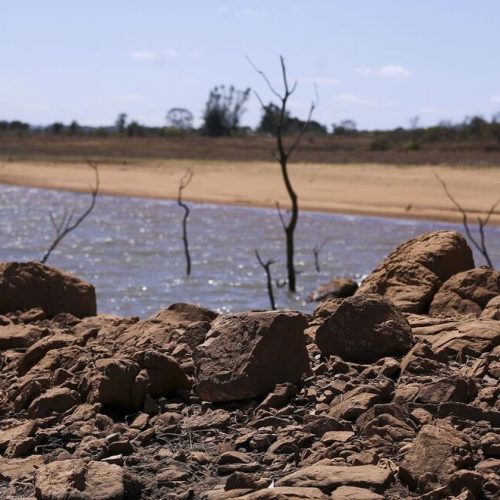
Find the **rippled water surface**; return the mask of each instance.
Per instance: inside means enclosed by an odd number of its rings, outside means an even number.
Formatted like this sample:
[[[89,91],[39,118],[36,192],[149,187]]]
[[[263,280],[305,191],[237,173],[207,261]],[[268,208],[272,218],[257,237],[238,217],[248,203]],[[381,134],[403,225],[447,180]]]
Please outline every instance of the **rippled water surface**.
[[[276,258],[280,261],[272,267],[274,279],[285,278],[285,260],[283,231],[275,209],[267,209],[191,203],[191,215],[188,228],[193,262],[193,275],[186,278],[181,233],[182,211],[175,202],[162,200],[106,196],[100,196],[94,211],[77,230],[70,234],[55,251],[48,263],[72,272],[94,284],[97,291],[99,312],[146,317],[155,311],[172,303],[181,301],[198,303],[220,311],[236,311],[269,307],[264,272],[255,259],[254,249],[258,249],[264,259]],[[289,297],[285,289],[276,290],[277,306],[312,310],[303,298],[318,285],[333,276],[345,276],[359,279],[370,271],[393,247],[407,239],[426,231],[449,228],[461,230],[461,226],[447,223],[301,212],[296,234],[296,246],[299,290],[296,297]],[[87,207],[90,195],[0,185],[1,260],[39,260],[54,236],[49,213],[60,214],[67,207]],[[500,263],[500,227],[486,228],[489,247],[494,264]],[[316,273],[312,248],[326,239],[330,238],[320,254],[321,272]],[[485,263],[476,255],[478,265]]]

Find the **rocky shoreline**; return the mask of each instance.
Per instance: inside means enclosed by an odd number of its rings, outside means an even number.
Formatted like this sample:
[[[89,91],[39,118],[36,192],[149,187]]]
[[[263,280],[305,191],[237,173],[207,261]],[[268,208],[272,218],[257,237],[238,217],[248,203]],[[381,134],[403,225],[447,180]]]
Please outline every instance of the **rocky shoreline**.
[[[0,269],[0,498],[109,500],[130,499],[379,499],[417,498],[426,499],[495,499],[500,493],[500,271],[475,267],[471,251],[461,234],[443,230],[415,238],[395,249],[349,298],[323,300],[311,316],[294,311],[260,311],[222,315],[192,304],[175,304],[145,320],[97,314],[94,287],[73,276],[37,263],[2,263]]]

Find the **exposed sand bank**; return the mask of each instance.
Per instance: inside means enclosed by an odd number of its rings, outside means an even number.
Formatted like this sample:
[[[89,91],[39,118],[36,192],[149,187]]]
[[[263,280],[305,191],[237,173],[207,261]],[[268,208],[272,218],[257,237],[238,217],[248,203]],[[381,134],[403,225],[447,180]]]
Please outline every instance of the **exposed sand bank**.
[[[455,197],[470,214],[472,219],[488,210],[500,196],[500,167],[393,166],[381,165],[291,164],[290,174],[302,208],[330,212],[461,221],[461,216],[453,207],[434,175],[436,171],[446,183]],[[195,176],[184,194],[186,200],[205,202],[273,207],[277,200],[286,208],[288,199],[277,164],[261,162],[227,162],[180,160],[136,161],[124,164],[104,163],[100,165],[101,193],[120,195],[167,198],[176,198],[179,180],[189,166]],[[0,183],[79,191],[87,191],[93,180],[93,173],[85,163],[29,161],[0,164]],[[500,224],[500,210],[490,218],[493,224]]]

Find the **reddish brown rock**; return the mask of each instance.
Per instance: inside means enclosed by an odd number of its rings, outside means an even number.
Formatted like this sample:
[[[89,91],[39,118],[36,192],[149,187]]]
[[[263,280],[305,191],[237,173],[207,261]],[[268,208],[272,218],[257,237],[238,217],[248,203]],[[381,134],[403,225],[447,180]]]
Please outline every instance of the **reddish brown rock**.
[[[176,361],[171,357],[159,352],[151,351],[145,351],[138,354],[136,358],[142,369],[146,371],[147,376],[146,389],[146,393],[155,398],[163,396],[168,396],[178,389],[189,389],[191,385],[185,373]]]
[[[0,457],[0,479],[5,480],[15,480],[23,476],[32,476],[35,471],[45,463],[41,455],[32,455],[25,458],[4,458]]]
[[[40,361],[49,351],[56,349],[60,349],[64,347],[71,346],[79,341],[73,335],[61,334],[56,333],[56,334],[43,338],[33,344],[23,355],[18,364],[18,371],[20,374],[24,374]]]
[[[35,399],[28,408],[28,414],[32,419],[40,418],[44,418],[54,413],[63,413],[80,403],[80,399],[78,393],[67,388],[54,388],[48,390]]]
[[[70,498],[76,500],[98,499],[103,500],[123,500],[126,496],[126,490],[124,473],[121,467],[103,462],[90,461],[86,463],[82,460],[64,460],[54,462],[41,466],[36,473],[35,480],[36,495],[38,500],[54,500]]]
[[[87,384],[91,387],[87,401],[93,403],[100,403],[106,407],[121,409],[128,409],[139,408],[143,400],[145,393],[145,380],[137,381],[136,379],[140,372],[140,366],[132,360],[125,358],[116,357],[99,360],[95,363],[97,372],[90,372]]]
[[[353,297],[344,300],[332,315],[321,324],[316,331],[316,342],[323,355],[336,355],[347,361],[362,363],[370,363],[387,356],[404,354],[410,350],[414,342],[410,326],[402,314],[397,311],[390,302],[379,295],[373,294],[358,294]]]
[[[237,497],[241,500],[300,500],[304,499],[317,500],[326,500],[329,498],[316,488],[298,487],[275,487],[273,488],[269,488],[263,489]]]
[[[182,420],[182,427],[189,431],[209,429],[227,428],[230,424],[231,421],[229,413],[221,409],[210,411],[202,415],[188,417]]]
[[[357,282],[351,279],[335,277],[328,282],[320,285],[308,296],[308,301],[323,301],[330,298],[346,298],[352,296],[358,288]]]
[[[449,476],[458,469],[466,467],[472,464],[472,451],[470,442],[466,435],[456,430],[447,422],[439,420],[432,424],[423,426],[400,465],[399,474],[401,480],[413,489],[418,489],[423,492],[429,491],[435,487],[445,485]]]
[[[421,235],[402,244],[389,254],[384,260],[362,283],[358,289],[358,293],[367,292],[380,294],[389,299],[400,309],[405,312],[426,313],[434,295],[442,284],[453,275],[474,267],[472,252],[466,241],[459,233],[452,231],[438,231]]]
[[[190,385],[186,376],[175,360],[163,354],[150,351],[138,353],[138,363],[127,357],[116,357],[103,359],[96,361],[96,371],[90,370],[86,377],[86,384],[89,389],[88,401],[94,403],[101,403],[105,407],[120,410],[136,410],[141,407],[147,394],[153,397],[168,396],[177,389],[187,389]]]
[[[0,314],[38,308],[42,309],[49,318],[61,313],[69,313],[77,317],[92,316],[96,314],[96,299],[94,287],[82,280],[68,273],[37,262],[18,263],[14,262],[0,263]]]
[[[430,306],[429,313],[432,316],[443,316],[456,318],[457,316],[474,317],[479,317],[482,313],[489,301],[500,295],[500,272],[489,268],[474,268],[454,275],[447,280],[440,288],[434,297]]]
[[[444,328],[441,332],[435,330],[432,340],[431,348],[437,356],[444,355],[448,357],[456,357],[458,353],[462,352],[470,356],[479,356],[483,353],[491,351],[495,347],[500,345],[500,322],[493,320],[476,320],[459,322]]]
[[[480,317],[484,319],[500,320],[500,295],[488,301]]]
[[[341,486],[332,493],[330,497],[331,500],[382,500],[385,498],[383,496],[365,488],[361,488],[349,486]]]
[[[374,405],[384,402],[383,401],[379,394],[366,392],[360,392],[356,390],[353,390],[338,398],[340,400],[332,402],[332,407],[329,413],[331,417],[347,420],[356,420],[361,415]]]
[[[473,380],[467,377],[449,376],[434,381],[423,384],[419,389],[415,401],[421,403],[432,403],[437,404],[445,402],[454,401],[463,403],[467,403],[473,400],[477,393],[477,388]]]
[[[20,325],[8,324],[10,325],[0,326],[0,350],[27,348],[38,340],[43,335],[43,330],[33,325],[29,325],[19,324]]]
[[[205,342],[196,348],[193,355],[198,393],[202,399],[209,401],[233,401],[247,399],[264,394],[273,388],[277,383],[296,382],[309,370],[309,362],[305,341],[304,330],[307,324],[305,316],[300,313],[291,311],[275,311],[271,312],[257,312],[225,315],[215,320]]]
[[[0,451],[5,451],[7,448],[10,442],[19,440],[27,438],[33,436],[33,435],[37,429],[36,421],[32,420],[28,420],[8,428],[4,429],[0,431]]]
[[[211,310],[194,304],[184,303],[176,303],[171,305],[167,309],[162,309],[149,318],[152,320],[159,320],[165,323],[168,323],[176,328],[187,327],[194,322],[203,321],[211,322],[219,315]]]
[[[364,413],[357,419],[356,424],[360,433],[365,436],[370,436],[377,435],[389,441],[400,442],[406,439],[412,439],[416,436],[419,425],[418,421],[401,406],[395,403],[379,404],[374,406]]]
[[[391,482],[393,475],[390,470],[372,465],[352,466],[314,465],[315,466],[305,467],[278,480],[276,486],[313,487],[318,488],[325,493],[329,493],[341,486],[354,486],[371,489],[377,492],[383,492]]]

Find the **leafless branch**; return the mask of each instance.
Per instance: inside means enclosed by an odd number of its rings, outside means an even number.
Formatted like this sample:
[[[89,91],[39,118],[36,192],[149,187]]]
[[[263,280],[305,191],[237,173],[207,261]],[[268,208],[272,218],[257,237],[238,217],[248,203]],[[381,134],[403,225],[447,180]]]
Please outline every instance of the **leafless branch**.
[[[189,248],[189,243],[187,233],[187,221],[189,217],[190,211],[189,207],[182,201],[182,194],[183,190],[187,188],[193,177],[193,173],[188,169],[180,180],[178,191],[178,205],[184,209],[184,216],[182,222],[182,238],[184,247],[184,251],[186,260],[186,274],[189,276],[191,273],[191,258]]]
[[[275,202],[277,211],[280,219],[280,221],[284,230],[286,230],[286,225],[283,214],[282,213],[279,202],[277,201]]]
[[[494,268],[488,252],[485,236],[485,229],[500,202],[500,198],[491,206],[487,213],[485,219],[478,215],[478,227],[480,235],[480,240],[478,241],[472,234],[469,224],[468,215],[467,213],[450,192],[445,182],[441,179],[436,172],[435,176],[442,186],[445,193],[450,200],[461,214],[462,216],[462,223],[467,236],[469,240],[484,258],[490,268]]]
[[[257,249],[255,249],[255,254],[258,261],[261,266],[265,271],[267,280],[267,288],[270,302],[272,310],[276,310],[276,308],[273,290],[272,279],[271,275],[270,266],[278,261],[274,259],[270,259],[265,262],[262,260],[260,255]]]
[[[332,238],[329,237],[324,240],[320,245],[315,245],[313,249],[314,258],[315,262],[315,268],[318,273],[321,271],[319,261],[319,255],[322,250],[328,241],[329,242]]]
[[[280,66],[284,91],[280,94],[274,87],[265,73],[255,65],[251,59],[247,56],[246,57],[251,66],[262,78],[271,92],[278,99],[279,105],[275,108],[279,110],[274,118],[276,135],[277,157],[280,167],[282,176],[291,204],[290,219],[286,222],[280,209],[279,204],[276,203],[278,214],[285,233],[286,240],[288,287],[290,292],[296,292],[296,272],[294,260],[294,233],[298,220],[299,212],[298,197],[291,183],[288,170],[288,160],[300,143],[309,127],[313,113],[318,101],[317,92],[317,87],[315,87],[316,99],[311,104],[306,122],[301,127],[297,135],[288,148],[285,144],[284,138],[287,118],[287,106],[289,98],[295,91],[297,87],[297,80],[290,87],[287,72],[286,65],[284,57],[280,55]],[[267,109],[259,94],[255,93],[263,109]]]
[[[280,94],[276,91],[265,73],[256,66],[247,54],[245,57],[254,70],[263,78],[271,92],[279,99],[281,99],[281,98]]]
[[[59,221],[56,221],[55,217],[51,212],[49,216],[55,231],[55,237],[51,244],[40,261],[44,264],[64,237],[77,228],[94,209],[99,191],[99,185],[100,183],[98,165],[86,159],[88,166],[95,171],[95,183],[94,187],[91,187],[91,202],[87,209],[74,221],[74,217],[75,209],[73,208],[69,213],[66,207],[62,216]]]

